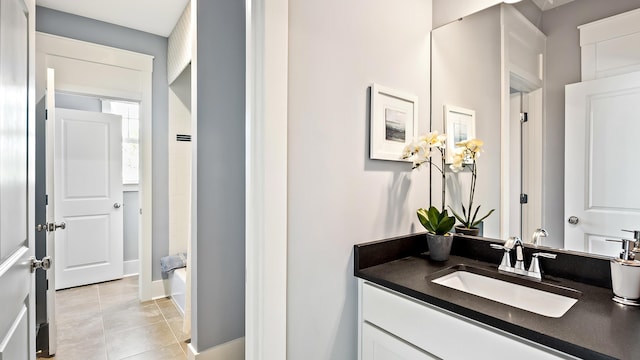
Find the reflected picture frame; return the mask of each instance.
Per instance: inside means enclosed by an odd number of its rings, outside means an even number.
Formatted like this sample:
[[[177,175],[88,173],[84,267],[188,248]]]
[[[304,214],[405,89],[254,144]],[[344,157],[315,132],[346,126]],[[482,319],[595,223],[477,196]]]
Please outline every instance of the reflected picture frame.
[[[446,164],[452,164],[457,145],[455,144],[472,139],[476,137],[475,120],[476,115],[474,110],[463,108],[458,106],[448,105],[444,105],[445,132],[447,136],[446,143]],[[467,160],[464,164],[471,164],[473,160]]]
[[[418,115],[418,96],[390,88],[374,83],[371,87],[370,116],[370,159],[378,160],[401,161],[406,162],[410,160],[401,159],[403,148],[417,137]]]

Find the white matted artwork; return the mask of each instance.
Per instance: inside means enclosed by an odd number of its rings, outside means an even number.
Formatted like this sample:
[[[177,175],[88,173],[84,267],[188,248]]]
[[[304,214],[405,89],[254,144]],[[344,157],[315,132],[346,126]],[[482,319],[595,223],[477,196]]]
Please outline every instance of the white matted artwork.
[[[451,164],[453,161],[453,157],[455,152],[456,144],[462,142],[475,138],[475,111],[455,106],[445,105],[444,110],[445,125],[447,138],[446,141],[446,163]]]
[[[375,84],[371,85],[371,125],[370,152],[369,157],[372,159],[384,160],[407,161],[400,158],[405,145],[411,142],[415,138],[418,125],[418,97],[416,96]]]
[[[418,101],[417,96],[409,94],[375,84],[374,83],[371,87],[370,132],[370,158],[383,160],[408,161],[401,159],[402,151],[406,144],[410,143],[416,137],[418,106]]]

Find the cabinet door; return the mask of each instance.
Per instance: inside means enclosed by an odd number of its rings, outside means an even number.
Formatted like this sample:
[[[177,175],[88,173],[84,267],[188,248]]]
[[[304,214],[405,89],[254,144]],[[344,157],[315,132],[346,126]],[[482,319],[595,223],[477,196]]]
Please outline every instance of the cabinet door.
[[[362,360],[417,360],[440,359],[420,350],[412,345],[381,330],[365,322],[362,331]]]

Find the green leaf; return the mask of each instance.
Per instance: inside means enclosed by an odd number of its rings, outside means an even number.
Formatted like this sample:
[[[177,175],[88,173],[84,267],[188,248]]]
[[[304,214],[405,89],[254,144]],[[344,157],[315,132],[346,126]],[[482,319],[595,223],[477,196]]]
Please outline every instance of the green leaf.
[[[419,219],[419,220],[425,229],[430,232],[434,234],[435,230],[431,225],[431,224],[428,219],[428,217],[427,210],[421,208],[417,210],[417,215]]]
[[[460,223],[465,224],[465,220],[458,214],[455,211],[451,206],[448,206],[454,216]]]
[[[438,210],[434,207],[433,206],[429,208],[428,213],[428,219],[431,224],[435,226],[434,227],[439,223],[440,219],[440,214]]]
[[[469,224],[473,224],[474,223],[476,218],[481,205],[478,205],[476,208],[476,209],[473,216],[469,222]],[[470,226],[473,227],[473,226],[474,225]]]
[[[445,209],[441,214],[438,209],[432,206],[427,210],[422,208],[417,210],[417,215],[421,223],[425,228],[429,232],[438,235],[443,235],[447,233],[452,229],[455,224],[455,217],[451,216],[448,216],[448,212]]]
[[[447,217],[442,220],[438,225],[435,232],[438,235],[443,235],[447,233],[452,229],[455,224],[456,219],[452,216],[453,217]]]
[[[492,214],[495,210],[496,209],[492,209],[484,216],[472,224],[472,227],[475,227],[479,224],[485,219]]]

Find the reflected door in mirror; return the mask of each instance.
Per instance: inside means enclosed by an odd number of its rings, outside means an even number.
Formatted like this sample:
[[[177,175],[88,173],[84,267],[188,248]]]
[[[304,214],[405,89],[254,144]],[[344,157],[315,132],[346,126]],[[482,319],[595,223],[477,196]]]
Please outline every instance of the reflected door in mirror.
[[[568,85],[566,91],[565,161],[565,245],[567,249],[616,256],[619,252],[619,244],[604,240],[620,238],[625,235],[619,229],[640,229],[640,168],[637,157],[637,138],[640,133],[640,72]],[[579,221],[568,221],[573,216]]]

